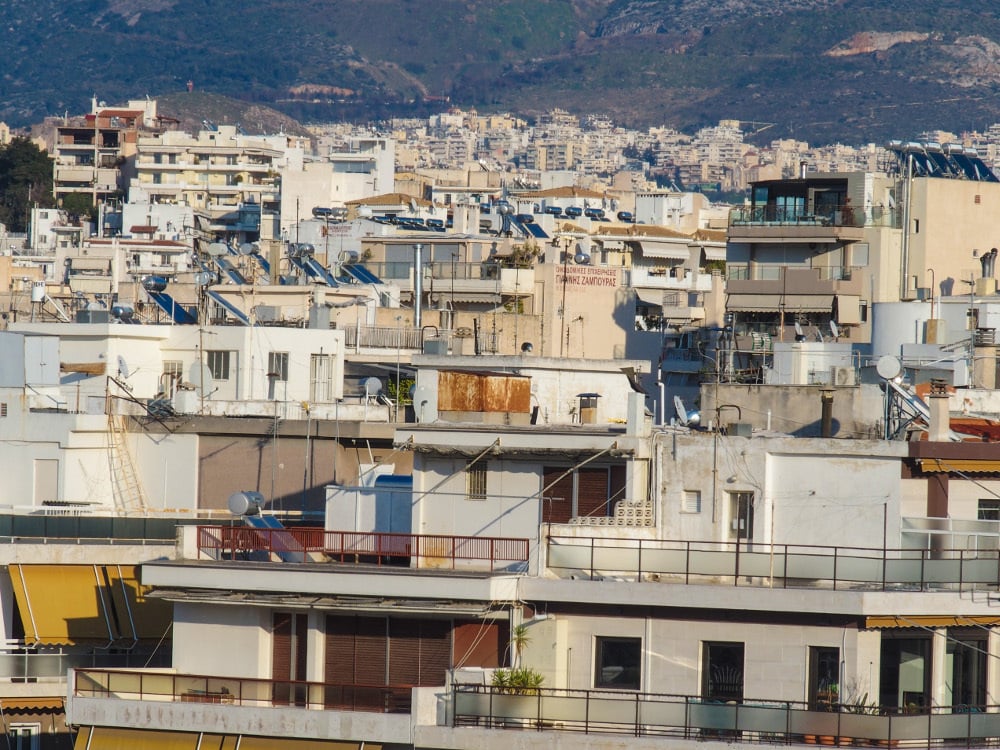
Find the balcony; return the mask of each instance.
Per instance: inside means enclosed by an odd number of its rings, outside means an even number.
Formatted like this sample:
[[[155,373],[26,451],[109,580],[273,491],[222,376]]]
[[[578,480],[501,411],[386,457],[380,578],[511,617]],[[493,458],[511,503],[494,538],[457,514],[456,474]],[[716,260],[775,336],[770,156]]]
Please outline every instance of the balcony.
[[[559,576],[582,575],[596,580],[612,576],[617,580],[666,582],[687,584],[724,583],[734,586],[896,592],[947,591],[960,593],[974,591],[1000,591],[1000,551],[959,549],[875,549],[851,547],[673,540],[653,540],[549,535],[547,549],[547,567]]]
[[[172,731],[182,726],[186,731],[337,740],[349,738],[352,731],[364,731],[366,741],[408,744],[410,740],[411,706],[415,692],[410,685],[355,685],[182,674],[152,670],[85,670],[71,671],[67,715],[75,724]]]
[[[534,287],[534,268],[508,268],[492,263],[440,261],[424,264],[424,275],[423,282],[425,291],[446,300],[463,301],[485,301],[500,302],[500,295],[532,296]],[[413,282],[413,264],[409,262],[366,262],[366,266],[381,280],[395,282],[402,290],[411,291]]]
[[[899,227],[896,211],[875,207],[866,210],[847,205],[817,207],[810,211],[797,206],[787,208],[770,204],[763,206],[745,206],[731,209],[729,219],[729,242],[802,242],[825,243],[849,242],[863,240],[865,227]]]
[[[312,561],[319,562],[361,563],[441,569],[487,569],[491,571],[527,565],[530,540],[521,538],[479,537],[344,531],[326,531],[321,528],[262,529],[225,526],[199,526],[198,531],[198,554],[217,560],[266,560],[292,562]]]
[[[697,696],[592,690],[533,689],[531,695],[514,695],[491,686],[459,684],[452,687],[453,726],[462,727],[545,730],[597,735],[605,734],[637,737],[661,737],[725,743],[868,745],[927,747],[942,746],[981,747],[994,745],[1000,737],[1000,706],[977,707],[961,706],[936,707],[929,711],[902,714],[896,709],[879,709],[873,706],[833,705],[826,710],[811,710],[806,703],[760,699],[722,703]]]

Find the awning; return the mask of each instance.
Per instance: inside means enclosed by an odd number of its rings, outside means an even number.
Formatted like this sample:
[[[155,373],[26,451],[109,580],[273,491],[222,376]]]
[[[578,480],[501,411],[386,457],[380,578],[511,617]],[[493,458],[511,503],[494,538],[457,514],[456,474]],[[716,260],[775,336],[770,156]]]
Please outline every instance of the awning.
[[[52,711],[64,709],[65,701],[63,697],[40,697],[36,698],[28,697],[19,698],[15,697],[0,699],[0,708],[6,712],[19,712]]]
[[[780,303],[781,299],[780,295],[770,294],[730,294],[726,302],[726,309],[730,311],[739,312],[777,312],[780,308]]]
[[[74,750],[134,750],[138,748],[145,750],[234,750],[238,747],[242,750],[359,750],[363,747],[367,750],[381,750],[381,743],[332,740],[298,739],[279,737],[263,737],[229,734],[203,734],[191,732],[175,732],[140,729],[128,729],[104,727],[81,727],[74,746]]]
[[[635,288],[637,298],[641,303],[648,306],[663,307],[666,290],[652,290]],[[670,294],[676,294],[676,290],[672,290]]]
[[[106,646],[121,640],[125,646],[139,639],[161,639],[166,633],[171,621],[171,609],[160,600],[147,600],[137,580],[134,567],[109,565],[12,564],[8,566],[15,599],[23,625],[26,643],[38,645],[55,645],[88,643]]]
[[[139,747],[145,750],[198,750],[200,734],[195,732],[170,732],[149,730],[102,727],[82,727],[77,736],[74,750],[134,750]],[[215,745],[213,749],[223,747],[223,745]]]
[[[955,459],[919,458],[917,462],[923,472],[945,473],[950,472],[981,473],[1000,473],[1000,460]]]
[[[879,616],[867,617],[865,627],[869,629],[902,628],[930,628],[953,627],[991,626],[1000,624],[1000,615],[991,616],[983,615],[979,616]]]
[[[436,292],[430,295],[431,302],[446,301],[469,303],[497,304],[501,302],[501,296],[495,293],[479,292],[457,292],[453,294],[449,292]]]
[[[637,243],[641,246],[643,256],[649,258],[670,259],[684,261],[690,259],[690,251],[686,239],[681,239],[671,242],[665,242],[646,239],[643,239]]]
[[[782,308],[787,312],[822,312],[831,313],[833,306],[833,295],[759,294],[740,294],[730,293],[726,304],[727,310],[738,312],[779,312]]]
[[[706,247],[701,248],[704,252],[706,261],[714,261],[718,260],[725,261],[727,256],[726,255],[726,247]]]

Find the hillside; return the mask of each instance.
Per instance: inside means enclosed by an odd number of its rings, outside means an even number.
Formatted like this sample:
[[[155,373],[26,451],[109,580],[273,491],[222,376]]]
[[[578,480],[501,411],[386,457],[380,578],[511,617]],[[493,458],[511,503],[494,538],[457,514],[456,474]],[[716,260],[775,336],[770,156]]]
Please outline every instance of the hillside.
[[[772,123],[765,137],[793,136],[815,142],[907,138],[924,129],[977,129],[1000,120],[1000,7],[964,0],[914,0],[906,5],[877,0],[784,0],[779,3],[733,0],[441,0],[432,4],[409,0],[246,0],[242,3],[207,3],[203,0],[90,0],[84,3],[8,0],[0,37],[4,74],[0,79],[0,119],[21,126],[51,115],[85,111],[93,94],[109,102],[144,96],[180,95],[190,80],[197,92],[213,92],[278,110],[303,122],[428,114],[452,104],[484,110],[507,109],[531,116],[557,106],[581,113],[599,110],[628,125],[669,124],[687,130],[725,118]],[[239,114],[245,125],[255,117]]]

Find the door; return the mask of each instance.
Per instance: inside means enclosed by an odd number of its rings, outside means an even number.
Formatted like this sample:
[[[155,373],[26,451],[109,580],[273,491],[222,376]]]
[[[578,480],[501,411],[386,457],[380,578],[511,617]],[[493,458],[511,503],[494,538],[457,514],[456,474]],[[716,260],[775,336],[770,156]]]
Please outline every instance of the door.
[[[272,619],[272,662],[273,702],[277,705],[288,705],[305,706],[307,698],[306,678],[308,626],[307,615],[282,612],[274,612]]]
[[[840,653],[839,648],[833,647],[811,646],[809,650],[809,661],[808,704],[812,710],[829,710],[832,705],[839,702],[840,692],[839,680],[840,668]]]
[[[703,646],[702,695],[704,700],[725,703],[743,701],[744,685],[744,658],[745,644],[738,642],[705,642]]]

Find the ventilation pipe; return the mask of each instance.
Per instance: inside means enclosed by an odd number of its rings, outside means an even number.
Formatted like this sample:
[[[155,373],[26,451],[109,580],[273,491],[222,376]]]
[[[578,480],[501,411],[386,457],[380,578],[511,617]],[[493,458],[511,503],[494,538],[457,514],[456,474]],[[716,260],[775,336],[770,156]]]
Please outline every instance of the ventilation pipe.
[[[422,296],[423,292],[422,273],[422,255],[423,245],[417,242],[414,246],[414,272],[413,293],[414,327],[419,330],[422,326]]]
[[[820,390],[821,396],[821,437],[825,438],[829,438],[833,437],[833,406],[835,389],[829,388],[824,388]]]

